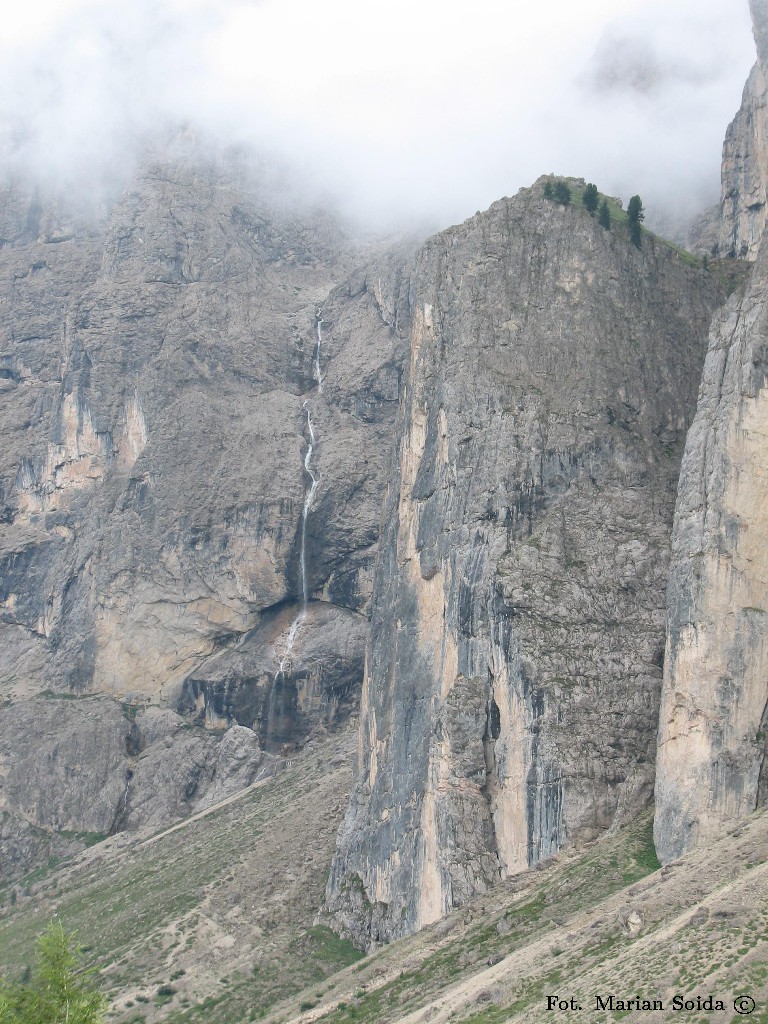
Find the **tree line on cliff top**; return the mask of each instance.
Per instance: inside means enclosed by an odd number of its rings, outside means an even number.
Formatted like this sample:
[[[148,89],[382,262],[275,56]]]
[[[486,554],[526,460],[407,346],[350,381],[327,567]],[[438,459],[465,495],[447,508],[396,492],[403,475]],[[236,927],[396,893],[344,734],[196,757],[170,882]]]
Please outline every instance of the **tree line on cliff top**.
[[[599,224],[606,230],[610,230],[612,225],[611,211],[607,200],[604,196],[601,201],[599,192],[595,183],[587,183],[581,194],[581,203],[592,218],[597,213]],[[630,239],[634,245],[641,248],[642,236],[641,223],[644,219],[645,213],[642,201],[638,194],[630,199],[626,213]],[[544,197],[566,207],[571,204],[573,196],[572,190],[565,180],[559,179],[553,182],[548,180],[544,186]]]

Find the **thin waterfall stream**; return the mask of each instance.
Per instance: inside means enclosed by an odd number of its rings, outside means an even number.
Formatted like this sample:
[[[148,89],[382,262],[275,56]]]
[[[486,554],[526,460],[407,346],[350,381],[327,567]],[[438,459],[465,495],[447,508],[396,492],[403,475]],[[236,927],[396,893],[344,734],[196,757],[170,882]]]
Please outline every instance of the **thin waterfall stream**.
[[[305,495],[302,514],[300,561],[300,571],[302,590],[302,614],[305,613],[308,600],[308,589],[306,565],[306,536],[307,516],[312,505],[319,481],[311,467],[311,463],[315,442],[315,437],[309,404],[306,400],[301,407],[306,413],[307,423],[310,439],[304,461],[305,473],[309,475],[311,482],[309,490]]]
[[[267,738],[272,734],[274,719],[279,714],[278,703],[278,681],[284,676],[293,647],[300,628],[306,617],[309,598],[306,552],[307,534],[307,521],[319,484],[319,478],[312,469],[312,460],[316,443],[316,438],[309,401],[305,400],[302,404],[302,409],[306,415],[306,424],[309,435],[309,440],[303,463],[305,474],[310,478],[310,486],[305,490],[300,537],[300,562],[301,608],[291,625],[284,650],[279,659],[270,694],[267,728]],[[316,335],[317,339],[314,364],[318,393],[322,393],[322,377],[320,355],[322,340],[322,309],[317,309],[316,314]]]
[[[316,313],[316,327],[317,343],[315,361],[315,367],[318,386],[318,392],[322,393],[323,389],[322,376],[320,358],[320,353],[322,341],[322,309],[318,309]]]
[[[304,469],[311,482],[309,489],[305,493],[302,514],[302,520],[300,538],[300,575],[302,602],[300,611],[294,620],[290,628],[285,649],[279,661],[278,669],[275,679],[284,672],[286,663],[294,644],[299,629],[306,616],[309,597],[306,560],[307,520],[319,483],[319,479],[312,470],[311,464],[316,439],[308,401],[304,401],[302,408],[306,414],[306,420],[310,438],[304,461]]]

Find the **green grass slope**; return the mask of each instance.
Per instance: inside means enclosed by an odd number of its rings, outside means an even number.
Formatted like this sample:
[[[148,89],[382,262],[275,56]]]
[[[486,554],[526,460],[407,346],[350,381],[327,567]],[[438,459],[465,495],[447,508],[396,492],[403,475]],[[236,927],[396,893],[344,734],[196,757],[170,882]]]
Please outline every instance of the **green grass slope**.
[[[439,1024],[450,1021],[478,1024],[567,1021],[596,1024],[627,1018],[634,1022],[668,1020],[732,1022],[745,1018],[733,1006],[740,995],[755,999],[755,1010],[748,1020],[768,1021],[768,816],[764,813],[720,840],[672,865],[659,869],[650,839],[650,819],[606,837],[590,849],[570,855],[544,869],[503,883],[493,892],[427,930],[380,951],[330,981],[324,1001],[297,1014],[295,1002],[281,1006],[267,1018],[270,1022],[341,1024]],[[605,1006],[611,996],[625,1004],[632,999],[658,1000],[664,1008],[647,1012],[615,1003],[615,1009],[601,1009],[597,996]],[[550,995],[582,1009],[547,1009]],[[701,1008],[676,1010],[675,995]],[[706,996],[724,1003],[724,1009],[706,1009]]]
[[[111,1019],[122,1022],[197,1021],[229,1023],[260,1018],[271,1005],[311,983],[322,986],[325,979],[362,955],[312,919],[323,898],[326,878],[350,783],[354,737],[349,733],[309,748],[279,774],[224,803],[155,836],[115,836],[41,876],[41,871],[0,892],[0,970],[16,979],[33,960],[36,938],[55,913],[87,949],[87,960],[99,968],[102,985],[112,1002]]]
[[[621,1019],[736,1022],[734,999],[742,994],[756,1000],[755,1012],[745,1019],[768,1023],[768,814],[756,815],[749,823],[674,864],[660,869],[653,850],[649,815],[585,849],[571,851],[533,871],[508,880],[430,928],[365,956],[333,934],[318,912],[350,781],[353,734],[314,744],[277,776],[156,836],[117,836],[91,847],[73,860],[0,892],[0,967],[17,979],[32,960],[36,937],[54,914],[80,937],[111,1001],[110,1019],[121,1024],[242,1024],[255,1020],[276,1024],[416,1024],[568,1021],[601,1024]],[[663,1011],[601,1009],[595,999],[646,998],[663,1002]],[[694,1000],[711,995],[725,1003],[725,1010],[674,1010],[675,994]],[[547,1010],[549,996],[573,1002],[582,1010]]]

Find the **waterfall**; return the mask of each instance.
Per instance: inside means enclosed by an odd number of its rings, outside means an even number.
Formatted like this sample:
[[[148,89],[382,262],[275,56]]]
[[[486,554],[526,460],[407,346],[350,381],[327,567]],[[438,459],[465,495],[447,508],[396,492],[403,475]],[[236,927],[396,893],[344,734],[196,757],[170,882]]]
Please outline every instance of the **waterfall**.
[[[306,413],[307,425],[310,439],[304,461],[304,471],[310,477],[311,483],[305,494],[302,513],[302,521],[300,539],[300,576],[302,600],[301,610],[292,623],[288,636],[286,646],[278,664],[278,670],[274,679],[283,674],[287,660],[293,647],[300,626],[306,616],[308,602],[309,598],[306,559],[306,542],[307,520],[319,483],[319,479],[310,467],[316,440],[309,405],[306,400],[301,407]]]
[[[322,309],[318,308],[316,314],[316,326],[317,342],[315,360],[315,365],[316,377],[318,385],[318,392],[322,393],[323,389],[320,357],[320,353],[322,341]]]
[[[309,489],[305,493],[302,514],[302,521],[300,537],[300,575],[302,603],[300,612],[293,622],[289,633],[285,651],[279,662],[278,674],[283,672],[286,659],[290,653],[300,626],[305,617],[309,598],[306,557],[307,525],[308,514],[312,506],[319,483],[319,479],[313,472],[311,464],[316,440],[308,401],[304,401],[302,408],[305,412],[309,437],[309,441],[304,460],[304,469],[311,482]]]
[[[278,703],[278,682],[285,673],[290,655],[300,628],[306,617],[309,597],[306,550],[307,542],[307,521],[319,484],[319,478],[312,469],[312,462],[316,439],[309,403],[306,399],[301,406],[305,414],[309,440],[303,463],[304,471],[310,482],[309,489],[305,487],[300,538],[300,564],[301,608],[291,625],[284,650],[279,660],[271,691],[268,712],[267,737],[273,732],[273,724],[275,717],[279,714]],[[322,310],[318,309],[316,315],[316,331],[317,341],[315,357],[315,365],[318,393],[322,392],[322,378],[320,358],[320,352],[322,341]]]
[[[306,566],[306,535],[307,517],[313,502],[318,485],[318,479],[312,471],[311,462],[314,449],[315,439],[310,408],[306,400],[301,407],[306,411],[307,423],[310,439],[304,461],[305,473],[309,475],[311,482],[310,489],[306,492],[303,506],[302,517],[300,560],[300,571],[302,590],[302,612],[305,613],[308,600],[308,590]]]
[[[309,595],[306,554],[307,530],[307,519],[320,481],[313,471],[311,463],[316,440],[309,405],[306,400],[301,407],[305,411],[309,437],[309,441],[304,460],[304,470],[311,482],[304,497],[300,538],[300,562],[301,608],[291,625],[283,652],[279,659],[277,669],[272,684],[267,713],[267,719],[265,741],[269,743],[286,712],[286,695],[284,686],[280,685],[289,667],[289,658],[300,628],[306,617]]]

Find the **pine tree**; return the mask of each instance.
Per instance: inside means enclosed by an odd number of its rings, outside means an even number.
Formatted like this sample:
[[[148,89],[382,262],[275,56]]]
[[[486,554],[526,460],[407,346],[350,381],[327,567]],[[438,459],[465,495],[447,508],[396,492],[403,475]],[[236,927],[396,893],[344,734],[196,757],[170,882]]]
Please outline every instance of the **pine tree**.
[[[565,181],[559,181],[554,185],[553,195],[556,202],[567,207],[570,204],[572,196],[570,188]]]
[[[639,248],[641,245],[641,223],[645,215],[642,202],[638,194],[630,199],[627,212],[631,241]]]
[[[553,190],[551,182],[548,180],[545,184],[543,193],[545,198],[549,199],[553,199]]]
[[[52,922],[38,941],[38,963],[30,984],[13,985],[0,980],[0,1024],[103,1024],[107,1001],[90,983],[90,972],[80,969],[81,950],[66,933],[60,923]]]
[[[600,226],[609,231],[611,227],[611,215],[607,200],[603,199],[599,209],[598,219]]]
[[[596,185],[590,182],[585,188],[582,195],[583,205],[592,217],[598,208],[599,200],[599,193]]]

